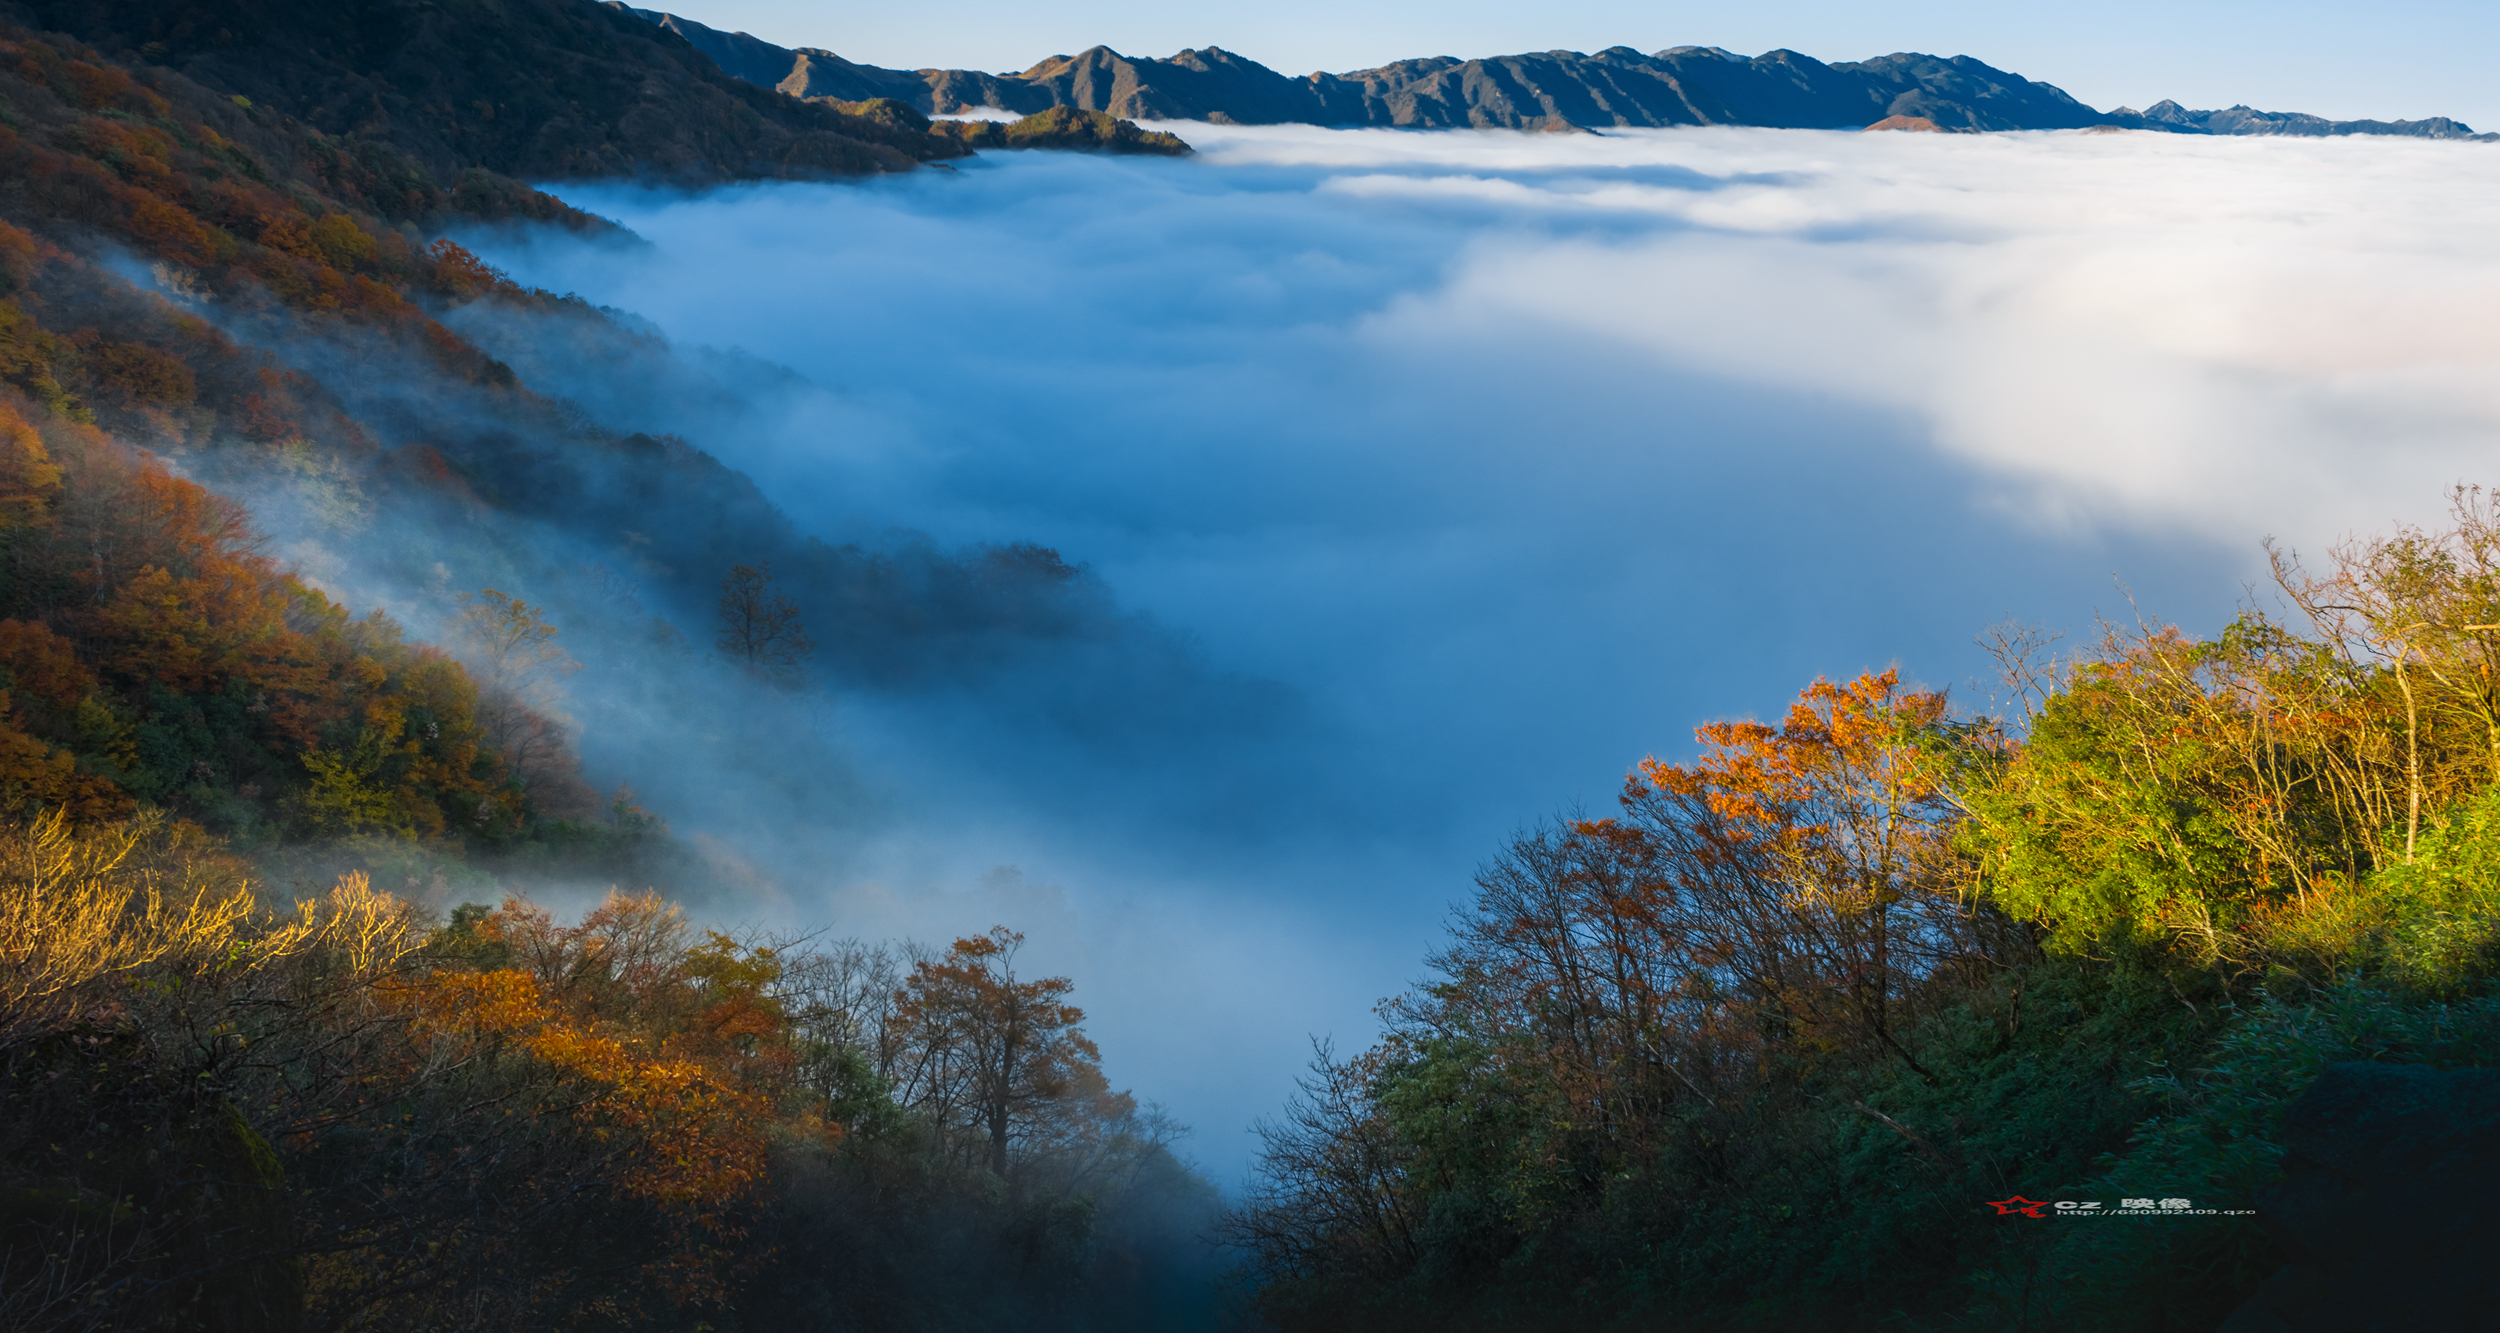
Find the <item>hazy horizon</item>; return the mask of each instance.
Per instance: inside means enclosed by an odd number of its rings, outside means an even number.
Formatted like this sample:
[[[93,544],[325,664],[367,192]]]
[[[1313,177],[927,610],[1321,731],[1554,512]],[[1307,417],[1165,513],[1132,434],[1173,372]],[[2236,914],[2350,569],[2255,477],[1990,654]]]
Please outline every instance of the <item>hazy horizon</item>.
[[[1220,45],[1291,76],[1372,68],[1397,60],[1443,55],[1467,58],[1549,50],[1714,45],[1747,55],[1784,47],[1833,63],[1902,51],[1969,56],[2060,88],[2102,110],[2172,99],[2203,110],[2242,104],[2340,119],[2454,117],[2483,130],[2500,129],[2500,93],[2492,92],[2482,56],[2500,36],[2500,13],[2456,0],[2411,0],[2363,9],[2308,0],[2286,5],[2222,4],[2188,10],[2131,0],[2082,14],[1963,0],[1913,11],[1796,0],[1731,9],[1698,3],[1634,6],[1622,0],[1580,0],[1538,6],[1393,4],[1354,11],[1297,0],[1250,10],[1198,0],[1149,6],[1103,3],[1035,9],[982,2],[937,11],[830,11],[802,0],[699,0],[671,11],[725,30],[743,30],[783,46],[822,46],[858,62],[892,67],[1021,70],[1048,56],[1105,44],[1133,56],[1167,56],[1183,48]]]

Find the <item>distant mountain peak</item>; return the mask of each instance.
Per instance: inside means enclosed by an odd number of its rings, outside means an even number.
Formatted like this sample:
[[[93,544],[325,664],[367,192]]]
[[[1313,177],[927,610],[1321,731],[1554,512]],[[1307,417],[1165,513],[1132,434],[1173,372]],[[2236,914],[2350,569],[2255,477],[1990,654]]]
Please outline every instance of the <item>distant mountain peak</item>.
[[[1782,47],[1749,57],[1715,46],[1678,45],[1649,54],[1614,45],[1591,55],[1565,49],[1467,60],[1448,56],[1418,57],[1359,71],[1290,77],[1217,45],[1185,49],[1166,59],[1133,58],[1104,45],[1052,56],[1012,75],[943,69],[897,70],[859,65],[817,48],[786,49],[653,10],[631,12],[676,32],[734,76],[804,98],[849,101],[891,97],[929,116],[991,110],[1028,115],[1060,107],[1140,120],[1203,120],[1217,123],[1540,129],[1724,125],[1850,129],[1917,124],[1951,132],[2127,127],[2178,133],[2298,135],[2384,134],[2446,139],[2483,138],[2455,120],[2343,121],[2235,106],[2225,111],[2193,111],[2166,100],[2145,111],[2098,112],[2056,86],[1994,68],[1973,56],[1894,52],[1857,62],[1827,63]]]

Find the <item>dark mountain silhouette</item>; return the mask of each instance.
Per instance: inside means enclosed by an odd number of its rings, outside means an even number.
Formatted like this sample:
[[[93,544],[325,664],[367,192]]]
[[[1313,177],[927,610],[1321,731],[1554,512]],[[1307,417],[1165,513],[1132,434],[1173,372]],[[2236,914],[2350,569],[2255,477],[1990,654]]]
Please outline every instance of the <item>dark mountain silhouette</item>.
[[[206,88],[281,112],[325,134],[390,145],[441,179],[479,168],[514,177],[552,179],[643,175],[692,184],[755,177],[861,174],[906,169],[921,161],[965,152],[949,139],[906,133],[756,87],[751,66],[690,45],[675,32],[584,0],[502,0],[494,4],[388,0],[10,0],[0,12],[32,27],[65,33],[133,66],[167,66]]]
[[[678,36],[718,64],[722,71],[740,80],[774,89],[802,99],[825,98],[848,102],[890,97],[910,104],[925,100],[928,87],[918,74],[853,64],[833,53],[813,48],[783,48],[742,32],[730,33],[664,12],[630,7],[617,0],[603,0],[604,7],[620,14],[630,14]]]
[[[1133,58],[1103,46],[1047,59],[1016,75],[942,69],[896,70],[860,65],[820,48],[781,48],[751,36],[608,1],[682,36],[735,76],[802,98],[893,98],[934,116],[986,110],[1031,114],[1059,107],[1137,119],[1196,119],[1215,123],[1507,128],[1728,125],[1798,128],[1859,128],[1885,121],[1925,121],[1942,130],[1965,131],[2115,127],[2198,134],[2389,134],[2436,138],[2482,138],[2454,119],[2334,121],[2295,113],[2189,111],[2167,101],[2150,110],[2101,113],[2051,85],[1999,70],[1971,57],[1900,53],[1833,65],[1784,49],[1749,58],[1714,47],[1682,46],[1647,54],[1622,46],[1593,53],[1555,51],[1466,60],[1443,56],[1399,61],[1370,70],[1289,77],[1220,47],[1183,51],[1167,59]]]

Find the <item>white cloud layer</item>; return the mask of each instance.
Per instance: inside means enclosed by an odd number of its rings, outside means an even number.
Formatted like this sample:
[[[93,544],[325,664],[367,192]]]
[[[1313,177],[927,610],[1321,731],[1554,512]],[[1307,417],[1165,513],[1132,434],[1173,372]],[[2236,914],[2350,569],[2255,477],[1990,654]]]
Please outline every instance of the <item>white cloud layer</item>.
[[[1014,153],[869,185],[746,187],[693,198],[614,188],[563,191],[655,242],[630,252],[543,238],[480,239],[517,277],[647,316],[681,345],[738,348],[805,377],[778,383],[746,362],[748,408],[677,406],[585,367],[562,385],[620,426],[678,431],[754,475],[800,521],[838,540],[909,526],[949,543],[1039,540],[1094,568],[1118,598],[1192,644],[1202,670],[1267,683],[1276,712],[1219,717],[1145,666],[1072,651],[984,683],[849,698],[785,738],[847,776],[819,790],[776,776],[768,812],[702,804],[739,756],[591,748],[693,830],[734,835],[809,820],[843,832],[765,855],[780,910],[863,932],[975,930],[1008,915],[1035,931],[1036,963],[1076,973],[1118,1077],[1175,1103],[1219,1171],[1239,1166],[1242,1123],[1282,1098],[1310,1031],[1362,1038],[1368,1002],[1416,976],[1441,914],[1504,831],[1575,800],[1601,804],[1641,754],[1681,752],[1696,721],[1775,708],[1809,677],[1900,664],[1941,685],[1979,670],[1970,635],[2007,614],[2081,629],[2123,579],[2147,609],[2209,630],[2228,614],[2266,534],[2304,546],[2436,510],[2444,485],[2493,475],[2500,418],[2500,153],[2476,144],[2207,140],[2136,135],[1923,136],[1724,130],[1581,136],[1186,127],[1201,155],[1182,162]]]
[[[1377,322],[1384,334],[1459,336],[1525,319],[1642,348],[1665,363],[1917,413],[1940,449],[2017,483],[2029,509],[2067,522],[2182,522],[2234,542],[2271,530],[2311,533],[2423,511],[2427,479],[2473,477],[2490,468],[2500,413],[2499,157],[2465,145],[2388,140],[2258,141],[2147,135],[1870,136],[1758,131],[1625,133],[1549,147],[1543,136],[1254,135],[1192,126],[1220,163],[1329,167],[1320,189],[1374,202],[1612,221],[1609,232],[1533,245],[1479,241],[1444,287],[1410,296]],[[1691,170],[1703,180],[1640,181],[1643,168]]]

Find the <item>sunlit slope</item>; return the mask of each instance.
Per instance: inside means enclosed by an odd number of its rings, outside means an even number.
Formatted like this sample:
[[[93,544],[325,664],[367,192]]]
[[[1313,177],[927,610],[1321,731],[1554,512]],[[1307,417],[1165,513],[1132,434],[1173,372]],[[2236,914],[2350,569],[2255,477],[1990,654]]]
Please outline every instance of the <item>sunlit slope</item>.
[[[845,679],[979,668],[1005,642],[1101,622],[1101,598],[1051,553],[1014,547],[961,560],[918,543],[887,552],[827,545],[796,529],[748,480],[686,443],[592,421],[577,406],[547,397],[437,318],[483,304],[541,331],[529,345],[585,341],[664,378],[675,372],[667,347],[580,303],[522,290],[431,233],[447,225],[528,218],[604,236],[613,229],[509,178],[474,165],[446,178],[382,141],[331,136],[250,98],[222,95],[158,64],[115,65],[107,54],[15,30],[0,64],[6,298],[0,305],[15,485],[8,615],[29,626],[24,652],[74,657],[72,676],[21,681],[12,700],[25,753],[12,800],[123,810],[134,800],[163,804],[229,832],[302,835],[401,830],[454,839],[529,837],[540,816],[598,812],[559,761],[524,801],[533,776],[478,749],[458,700],[377,709],[403,671],[460,672],[379,623],[355,622],[273,560],[255,530],[283,537],[290,560],[321,563],[330,588],[413,612],[427,630],[460,621],[460,595],[492,587],[551,592],[581,654],[603,641],[656,669],[705,656],[719,581],[735,566],[771,567],[826,643],[820,665]],[[302,754],[344,756],[356,783],[405,795],[316,812]],[[326,700],[298,722],[273,673],[305,652],[333,684],[286,684]]]
[[[21,32],[9,35],[0,85],[12,128],[0,131],[0,154],[12,183],[0,232],[0,432],[6,435],[8,573],[0,603],[9,685],[0,796],[11,810],[64,809],[83,819],[117,816],[144,802],[253,837],[318,836],[382,829],[457,846],[529,837],[541,799],[567,788],[570,762],[549,746],[540,788],[479,725],[477,688],[458,663],[406,639],[386,616],[354,616],[267,557],[243,507],[173,472],[156,457],[221,446],[296,457],[328,470],[377,465],[375,440],[320,384],[184,309],[215,300],[316,321],[402,356],[443,382],[508,385],[510,374],[432,321],[419,306],[468,272],[456,251],[422,249],[385,217],[526,216],[594,224],[526,186],[481,174],[457,197],[386,153],[354,158],[297,128],[215,97],[173,75],[138,80],[86,50],[55,48]],[[133,253],[189,299],[179,304],[130,285]]]
[[[710,883],[657,817],[583,784],[573,743],[662,709],[714,745],[742,720],[789,729],[822,678],[982,670],[1007,642],[1118,633],[1099,589],[1049,551],[1021,544],[954,555],[905,537],[874,551],[813,541],[744,477],[683,440],[608,425],[528,384],[550,347],[578,344],[665,389],[703,381],[628,317],[515,285],[441,232],[525,220],[622,248],[636,240],[420,134],[331,134],[259,98],[59,36],[0,23],[0,1074],[0,1327],[30,1330],[452,1326],[497,1317],[550,1326],[730,1326],[730,1309],[780,1329],[956,1322],[1045,1303],[1088,1326],[1172,1327],[1210,1192],[1167,1147],[1181,1129],[1107,1080],[1065,977],[1016,976],[1012,930],[960,941],[948,955],[788,936],[702,934],[655,892],[619,893],[560,920],[507,888]],[[570,717],[560,679],[588,664],[638,684]],[[502,324],[518,370],[452,325]],[[815,751],[785,771],[839,792]]]

